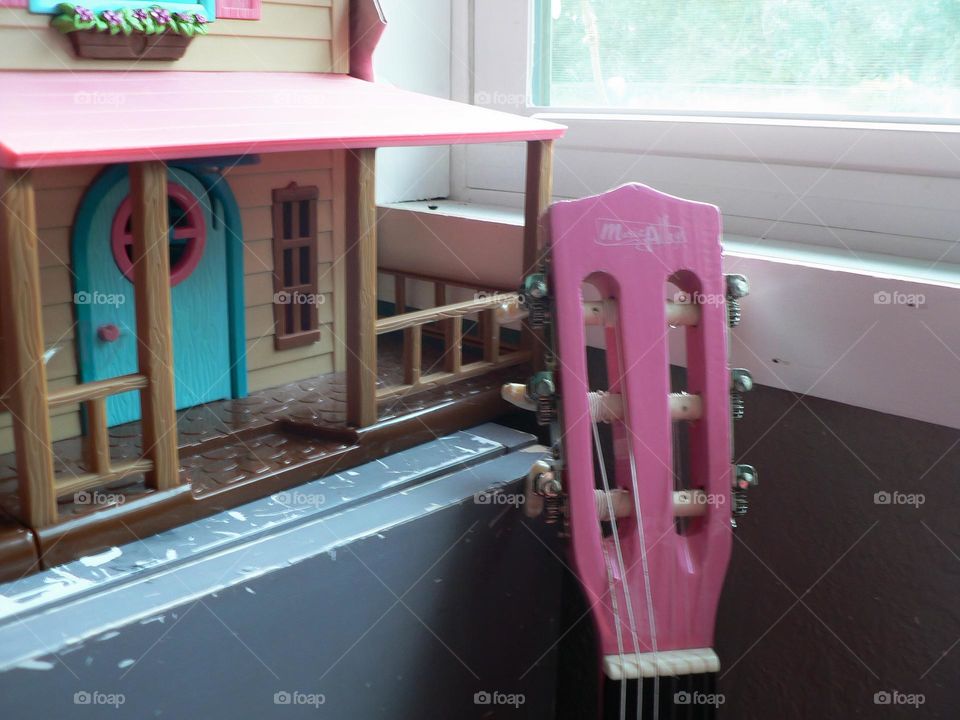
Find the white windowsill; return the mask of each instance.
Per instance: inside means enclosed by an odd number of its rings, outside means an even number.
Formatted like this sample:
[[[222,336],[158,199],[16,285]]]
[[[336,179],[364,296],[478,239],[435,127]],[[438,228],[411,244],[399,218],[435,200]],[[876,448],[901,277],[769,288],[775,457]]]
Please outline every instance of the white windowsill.
[[[947,263],[934,264],[924,261],[876,253],[857,251],[855,258],[850,252],[827,247],[761,239],[725,233],[723,242],[725,255],[801,265],[805,267],[847,272],[908,282],[960,288],[960,266]],[[395,211],[416,212],[445,217],[494,223],[519,227],[524,225],[523,211],[515,208],[447,200],[432,200],[384,204],[380,206]]]

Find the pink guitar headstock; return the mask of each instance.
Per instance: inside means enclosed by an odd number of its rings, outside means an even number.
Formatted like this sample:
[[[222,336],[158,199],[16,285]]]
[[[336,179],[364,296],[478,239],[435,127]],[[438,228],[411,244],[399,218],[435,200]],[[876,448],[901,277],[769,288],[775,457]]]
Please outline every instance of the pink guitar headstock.
[[[552,348],[543,371],[526,387],[505,387],[505,398],[538,406],[541,421],[552,423],[556,461],[535,467],[528,481],[533,495],[547,499],[564,497],[575,568],[596,622],[605,675],[613,680],[716,672],[720,666],[712,648],[716,610],[731,550],[731,516],[746,512],[745,489],[757,481],[752,467],[732,465],[731,418],[743,409],[738,393],[751,386],[749,372],[728,369],[727,328],[739,322],[738,299],[748,291],[743,276],[723,276],[719,210],[714,206],[676,198],[633,183],[594,197],[553,204],[547,215],[548,246],[546,274],[526,279],[525,292],[531,322],[542,327],[545,342]],[[596,326],[606,348],[606,387],[591,387],[588,381],[587,344],[589,326]],[[671,388],[670,333],[681,333],[686,356],[686,388]]]

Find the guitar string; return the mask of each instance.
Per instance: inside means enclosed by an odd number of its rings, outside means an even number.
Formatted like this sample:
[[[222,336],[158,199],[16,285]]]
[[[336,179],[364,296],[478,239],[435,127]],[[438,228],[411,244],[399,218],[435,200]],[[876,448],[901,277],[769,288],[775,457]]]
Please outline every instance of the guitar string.
[[[632,438],[627,438],[627,444],[630,464],[632,491],[636,517],[638,538],[640,543],[641,559],[648,618],[651,640],[651,646],[654,658],[653,720],[657,720],[659,713],[659,662],[656,626],[652,598],[652,591],[646,547],[643,517],[639,494],[639,484]],[[615,319],[618,330],[616,334],[618,357],[623,358],[621,333],[620,332],[619,304],[614,304]],[[621,377],[621,394],[623,418],[628,418],[628,401],[624,386],[626,379]],[[638,705],[642,705],[642,673],[637,673],[641,676],[638,679]],[[638,714],[638,720],[642,717],[642,710]],[[639,656],[639,644],[635,648]],[[628,427],[628,432],[633,432]]]
[[[591,417],[591,424],[593,432],[593,448],[597,457],[607,503],[608,515],[611,519],[614,542],[621,577],[625,577],[625,567],[621,550],[616,520],[609,491],[609,482],[599,436],[597,421]],[[625,665],[625,660],[623,636],[620,617],[618,595],[613,575],[610,571],[611,561],[608,544],[602,542],[601,537],[601,545],[604,556],[611,602],[617,644],[618,656],[620,660],[621,670]],[[626,720],[626,705],[627,695],[625,682],[621,682],[620,692],[619,713],[620,720]],[[628,592],[624,597],[632,619],[631,601]],[[634,634],[634,643],[636,643],[635,625],[631,630]],[[591,414],[588,392],[588,414]]]
[[[615,549],[627,611],[629,626],[635,648],[638,648],[638,639],[629,589],[626,579],[626,570],[621,547],[618,528],[613,506],[609,480],[602,451],[597,421],[591,417],[591,423],[596,453],[599,460],[599,466],[605,499],[611,524],[611,533]],[[626,668],[619,612],[615,610],[614,621],[617,634],[619,655],[622,675]],[[621,686],[620,719],[626,720],[626,682],[622,679]],[[616,601],[617,593],[611,577],[612,596]]]
[[[609,589],[612,600],[612,610],[614,618],[614,623],[617,637],[618,653],[622,664],[624,660],[624,649],[622,633],[620,626],[620,620],[617,597],[614,583],[612,575],[609,570],[611,561],[608,547],[604,545],[604,554],[608,577]],[[626,704],[626,695],[625,686],[621,688],[620,699],[620,716],[621,720],[625,720]]]

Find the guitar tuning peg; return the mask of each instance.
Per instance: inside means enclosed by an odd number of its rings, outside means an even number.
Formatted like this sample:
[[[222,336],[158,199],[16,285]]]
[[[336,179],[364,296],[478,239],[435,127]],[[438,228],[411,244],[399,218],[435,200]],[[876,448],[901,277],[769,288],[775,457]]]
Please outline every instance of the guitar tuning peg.
[[[736,274],[729,274],[725,276],[727,298],[738,299],[745,297],[749,294],[749,284],[748,280],[744,275]]]
[[[542,371],[535,374],[527,384],[527,394],[536,404],[537,419],[539,424],[546,425],[557,418],[556,385],[552,371]]]
[[[529,381],[528,388],[530,396],[535,398],[552,397],[556,391],[556,387],[552,372],[546,371],[542,371],[535,374]]]
[[[536,404],[528,394],[527,386],[521,383],[507,383],[501,386],[501,397],[508,402],[517,407],[526,410],[532,411],[536,410]]]
[[[547,524],[557,523],[562,513],[563,503],[563,489],[557,464],[550,460],[544,459],[534,463],[527,475],[525,483],[525,493],[524,512],[529,517],[535,517],[543,513]]]
[[[733,528],[737,529],[737,518],[747,514],[749,507],[747,492],[748,488],[755,487],[758,483],[758,476],[754,466],[743,464],[735,464],[734,469],[734,474],[732,496],[732,513],[731,524]]]
[[[744,401],[742,395],[745,392],[749,392],[753,387],[753,379],[751,374],[748,370],[741,368],[733,368],[731,371],[731,405],[732,415],[735,420],[743,419],[744,411]]]
[[[548,286],[546,278],[543,274],[539,273],[529,275],[525,278],[523,288],[523,294],[538,300],[546,298],[548,294]]]
[[[734,468],[734,481],[735,485],[738,489],[745,490],[751,487],[756,487],[758,484],[758,475],[755,469],[752,465],[742,464],[737,464]]]
[[[549,311],[549,288],[546,275],[542,273],[535,273],[525,277],[520,292],[522,303],[528,314],[528,323],[535,328],[543,327],[546,323]]]
[[[725,275],[728,322],[729,327],[733,328],[739,325],[741,318],[741,312],[739,300],[749,294],[749,282],[745,276],[737,274],[730,274]]]

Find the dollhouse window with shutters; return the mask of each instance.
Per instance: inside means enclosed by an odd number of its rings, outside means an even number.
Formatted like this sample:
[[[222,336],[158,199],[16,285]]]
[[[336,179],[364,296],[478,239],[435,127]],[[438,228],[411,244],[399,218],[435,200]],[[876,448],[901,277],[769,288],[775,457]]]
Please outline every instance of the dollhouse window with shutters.
[[[317,200],[320,192],[316,186],[302,186],[292,183],[285,188],[274,190],[272,210],[273,224],[275,349],[282,350],[308,345],[320,339],[318,308],[320,297],[318,290]]]
[[[259,20],[261,16],[261,0],[216,0],[216,17],[223,18],[249,20]]]

